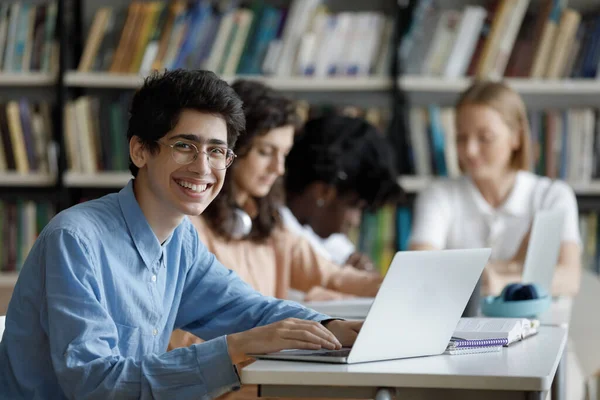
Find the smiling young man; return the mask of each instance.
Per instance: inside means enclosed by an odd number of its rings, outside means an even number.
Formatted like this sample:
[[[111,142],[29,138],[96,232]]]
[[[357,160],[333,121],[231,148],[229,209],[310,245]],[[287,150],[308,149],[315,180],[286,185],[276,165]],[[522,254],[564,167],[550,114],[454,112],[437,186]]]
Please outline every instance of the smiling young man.
[[[128,135],[133,180],[118,193],[72,207],[56,216],[40,234],[21,271],[6,317],[6,328],[0,347],[0,398],[38,399],[91,398],[163,398],[168,399],[211,398],[238,387],[240,382],[233,364],[243,360],[250,353],[270,352],[288,348],[335,348],[353,343],[361,324],[336,320],[321,324],[327,317],[295,304],[260,295],[222,266],[198,239],[196,231],[185,215],[199,215],[215,197],[223,185],[226,169],[235,157],[231,149],[245,124],[241,101],[230,87],[211,72],[177,70],[151,76],[136,94],[131,105]],[[181,328],[208,340],[203,343],[165,353],[170,335],[174,328]]]

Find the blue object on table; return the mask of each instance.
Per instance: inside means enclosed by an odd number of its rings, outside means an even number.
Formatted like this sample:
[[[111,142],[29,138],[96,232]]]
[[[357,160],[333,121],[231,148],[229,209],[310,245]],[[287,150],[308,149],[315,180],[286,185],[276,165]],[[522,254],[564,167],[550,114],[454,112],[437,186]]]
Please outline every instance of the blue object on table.
[[[499,296],[488,296],[482,299],[481,308],[483,314],[490,317],[505,317],[528,318],[536,317],[546,311],[550,306],[553,298],[541,287],[535,284],[525,284],[515,283],[507,285]]]

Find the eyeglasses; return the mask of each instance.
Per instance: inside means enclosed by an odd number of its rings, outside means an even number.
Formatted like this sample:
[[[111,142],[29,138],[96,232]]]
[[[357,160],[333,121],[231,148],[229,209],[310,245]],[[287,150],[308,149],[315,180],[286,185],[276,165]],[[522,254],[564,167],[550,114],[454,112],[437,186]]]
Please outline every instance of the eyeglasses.
[[[206,151],[200,151],[196,145],[182,141],[178,141],[172,144],[158,143],[165,146],[171,147],[171,151],[172,157],[177,164],[186,165],[196,161],[200,153],[204,153],[211,168],[219,170],[223,170],[229,167],[237,156],[231,149],[223,147],[214,147],[210,148]]]

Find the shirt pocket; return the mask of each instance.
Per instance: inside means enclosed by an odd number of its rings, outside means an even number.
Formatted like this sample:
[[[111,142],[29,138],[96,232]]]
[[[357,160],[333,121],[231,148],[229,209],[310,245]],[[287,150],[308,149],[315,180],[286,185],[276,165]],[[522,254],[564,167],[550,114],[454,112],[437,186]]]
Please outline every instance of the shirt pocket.
[[[117,323],[115,323],[118,333],[118,346],[121,356],[126,357],[140,355],[143,351],[143,344],[141,338],[141,331],[138,327],[134,327]]]

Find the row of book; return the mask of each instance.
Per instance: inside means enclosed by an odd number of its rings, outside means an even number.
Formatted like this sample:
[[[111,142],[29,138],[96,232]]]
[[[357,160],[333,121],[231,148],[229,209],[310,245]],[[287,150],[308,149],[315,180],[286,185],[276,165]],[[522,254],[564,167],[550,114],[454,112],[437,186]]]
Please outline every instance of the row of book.
[[[49,173],[55,164],[52,152],[52,132],[51,105],[46,102],[33,103],[26,99],[21,99],[0,103],[0,171],[16,171],[23,174],[34,172]]]
[[[532,145],[531,170],[541,175],[562,179],[573,184],[584,184],[600,177],[600,115],[597,110],[590,108],[577,108],[577,109],[529,111],[529,116]],[[431,105],[427,107],[412,107],[409,113],[409,143],[410,163],[414,174],[418,176],[448,176],[455,177],[460,175],[456,143],[455,112],[453,108]]]
[[[115,99],[82,96],[74,100],[68,101],[64,108],[64,140],[66,148],[68,170],[76,172],[93,173],[100,171],[124,171],[128,169],[129,149],[127,142],[128,106],[131,100],[131,93],[124,93]]]
[[[0,242],[3,244],[0,248],[0,272],[8,272],[19,271],[33,244],[43,228],[55,214],[54,206],[49,203],[44,202],[22,201],[20,200],[15,202],[0,201]]]
[[[123,93],[117,99],[82,96],[67,103],[64,110],[65,132],[64,138],[66,149],[68,170],[76,172],[93,173],[104,171],[124,171],[128,169],[128,148],[126,139],[127,125],[127,109],[130,99],[131,93]],[[329,114],[339,114],[365,118],[383,132],[389,119],[389,112],[385,109],[373,107],[369,108],[364,108],[353,106],[340,106],[321,104],[317,105],[302,101],[298,105],[298,115],[303,120]]]
[[[44,72],[50,72],[57,71],[58,61],[58,45],[54,38],[57,15],[57,2],[53,1],[37,4],[30,2],[21,1],[17,2],[1,2],[0,7],[0,69],[4,72],[27,72],[31,71]]]
[[[600,234],[599,213],[594,211],[595,212],[584,213],[580,214],[579,223],[583,248],[582,259],[582,265],[586,268],[600,276]]]
[[[412,24],[400,45],[400,55],[406,73],[449,77],[473,76],[496,79],[504,76],[558,79],[567,77],[580,78],[596,78],[598,74],[598,63],[600,59],[600,43],[597,39],[600,26],[600,15],[596,12],[582,16],[578,11],[568,8],[565,1],[555,0],[543,0],[530,9],[535,13],[527,14],[531,0],[493,0],[487,8],[477,5],[470,5],[461,10],[442,8],[433,0],[418,0]]]
[[[239,1],[173,0],[168,3],[161,1],[132,1],[127,11],[103,5],[96,11],[78,67],[78,72],[103,71],[114,73],[139,73],[144,75],[153,70],[180,68],[199,68],[211,70],[221,75],[251,74],[327,76],[337,75],[364,76],[372,74],[384,74],[390,56],[389,51],[392,34],[392,20],[381,13],[371,12],[347,12],[333,14],[318,0],[294,0],[288,9],[271,6],[260,0],[255,0],[247,7],[238,6]]]

